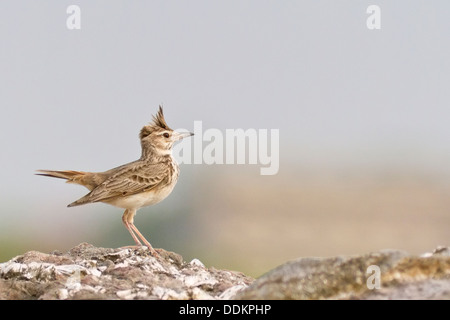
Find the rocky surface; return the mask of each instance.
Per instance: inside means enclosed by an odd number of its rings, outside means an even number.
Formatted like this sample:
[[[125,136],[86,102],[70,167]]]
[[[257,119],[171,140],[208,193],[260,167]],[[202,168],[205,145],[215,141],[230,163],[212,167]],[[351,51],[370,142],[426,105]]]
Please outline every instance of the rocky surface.
[[[145,248],[121,248],[117,249],[99,248],[83,242],[66,253],[55,252],[48,254],[35,251],[31,251],[0,264],[0,299],[450,299],[450,249],[445,247],[438,248],[432,253],[416,256],[397,250],[386,250],[363,255],[322,258],[302,258],[288,262],[268,272],[256,280],[237,272],[205,267],[197,258],[188,263],[178,254],[158,249],[159,255],[153,258]]]
[[[357,256],[341,256],[329,258],[302,258],[288,262],[270,271],[258,279],[247,288],[237,293],[234,299],[362,299],[366,300],[379,299],[450,299],[450,248],[442,247],[431,253],[420,256],[413,256],[403,251],[393,250],[388,250]]]
[[[160,256],[152,257],[145,248],[129,249],[120,249],[98,248],[86,243],[82,243],[65,254],[54,252],[50,254],[32,251],[16,257],[7,262],[0,264],[0,299],[229,299],[254,280],[238,272],[206,268],[199,260],[195,259],[188,263],[184,261],[180,255],[157,248]]]

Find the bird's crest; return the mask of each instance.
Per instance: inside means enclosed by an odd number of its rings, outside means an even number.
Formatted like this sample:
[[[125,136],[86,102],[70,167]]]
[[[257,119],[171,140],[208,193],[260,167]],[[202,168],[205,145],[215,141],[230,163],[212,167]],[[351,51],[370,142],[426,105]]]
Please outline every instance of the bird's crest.
[[[157,116],[153,116],[153,123],[150,124],[145,126],[141,129],[140,136],[141,139],[147,136],[153,132],[157,130],[172,130],[167,124],[164,118],[164,116],[162,106],[159,106],[159,109],[156,115]]]

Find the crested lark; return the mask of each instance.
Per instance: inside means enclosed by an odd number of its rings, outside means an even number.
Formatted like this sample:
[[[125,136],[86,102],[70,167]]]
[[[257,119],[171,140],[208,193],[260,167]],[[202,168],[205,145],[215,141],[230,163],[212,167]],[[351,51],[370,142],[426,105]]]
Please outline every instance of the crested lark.
[[[157,115],[153,117],[153,123],[143,127],[140,132],[140,138],[142,150],[141,158],[135,161],[104,172],[61,171],[39,170],[39,175],[65,179],[67,183],[79,184],[88,188],[91,192],[67,206],[71,207],[96,202],[103,202],[126,210],[121,219],[135,241],[136,245],[141,246],[140,238],[152,253],[157,253],[150,244],[134,225],[134,216],[139,208],[155,204],[166,198],[172,191],[177,181],[179,174],[179,167],[172,155],[172,147],[175,142],[189,136],[194,133],[179,133],[168,127],[164,118],[163,111],[160,105]]]

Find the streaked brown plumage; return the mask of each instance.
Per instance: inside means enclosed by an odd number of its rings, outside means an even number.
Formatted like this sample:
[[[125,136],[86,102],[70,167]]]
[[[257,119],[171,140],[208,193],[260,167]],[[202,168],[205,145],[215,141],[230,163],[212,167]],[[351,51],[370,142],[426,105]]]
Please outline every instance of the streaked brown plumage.
[[[141,158],[135,161],[104,172],[89,172],[66,170],[68,171],[38,170],[38,175],[66,179],[68,183],[80,184],[90,190],[88,194],[68,205],[70,207],[97,202],[102,202],[126,209],[122,218],[124,224],[131,234],[137,245],[142,245],[140,238],[151,252],[156,253],[150,244],[134,225],[134,216],[139,208],[160,202],[170,194],[176,184],[179,174],[179,167],[171,153],[172,147],[175,142],[193,134],[189,133],[179,133],[169,128],[164,118],[162,107],[160,106],[157,115],[153,117],[153,123],[145,126],[141,129],[140,136],[142,152]]]

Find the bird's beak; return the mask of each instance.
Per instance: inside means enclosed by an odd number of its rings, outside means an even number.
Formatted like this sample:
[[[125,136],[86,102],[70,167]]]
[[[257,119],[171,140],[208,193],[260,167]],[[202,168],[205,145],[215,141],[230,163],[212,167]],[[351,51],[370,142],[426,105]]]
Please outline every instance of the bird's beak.
[[[178,141],[184,138],[194,135],[194,133],[188,132],[181,133],[177,132],[174,132],[173,135],[174,140],[177,141]]]

